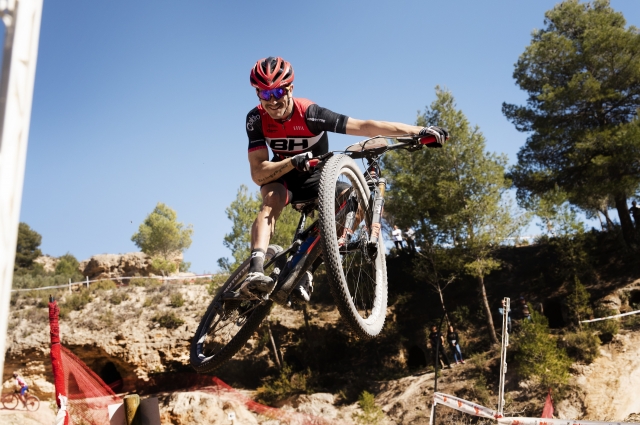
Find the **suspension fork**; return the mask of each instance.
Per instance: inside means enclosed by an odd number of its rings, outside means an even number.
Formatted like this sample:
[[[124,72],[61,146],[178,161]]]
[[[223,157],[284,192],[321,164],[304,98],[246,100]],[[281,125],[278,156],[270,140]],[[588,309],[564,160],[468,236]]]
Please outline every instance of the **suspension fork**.
[[[381,221],[384,204],[384,198],[386,187],[386,179],[381,177],[377,180],[376,185],[375,195],[373,203],[373,215],[371,225],[371,234],[369,240],[369,249],[377,248],[377,245],[380,238],[381,225]]]

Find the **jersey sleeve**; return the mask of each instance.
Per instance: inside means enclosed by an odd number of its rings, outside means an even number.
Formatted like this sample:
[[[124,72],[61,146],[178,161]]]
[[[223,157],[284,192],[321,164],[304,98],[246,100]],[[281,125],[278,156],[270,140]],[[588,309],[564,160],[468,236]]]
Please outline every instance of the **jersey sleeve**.
[[[310,131],[315,134],[319,134],[323,131],[327,131],[344,134],[346,133],[346,125],[348,117],[344,115],[336,113],[328,109],[319,106],[314,103],[307,108],[305,116],[307,125]]]
[[[247,114],[246,123],[246,128],[248,139],[249,139],[248,150],[250,152],[261,149],[267,149],[267,145],[265,139],[262,128],[262,123],[260,114],[257,108],[255,108]]]

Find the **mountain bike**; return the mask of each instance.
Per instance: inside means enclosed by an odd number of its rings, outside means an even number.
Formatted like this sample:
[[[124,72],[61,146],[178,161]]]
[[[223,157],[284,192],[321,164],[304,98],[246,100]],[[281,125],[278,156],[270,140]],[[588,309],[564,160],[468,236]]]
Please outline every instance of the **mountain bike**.
[[[294,309],[295,304],[290,295],[307,270],[313,271],[320,262],[324,262],[332,294],[340,314],[354,333],[361,338],[373,338],[379,334],[384,324],[387,305],[387,282],[385,248],[382,231],[382,218],[386,181],[381,175],[379,158],[386,152],[398,149],[415,151],[434,144],[435,139],[409,135],[397,138],[392,145],[385,136],[378,136],[350,145],[342,152],[331,152],[310,160],[310,166],[322,167],[318,199],[292,205],[301,215],[292,243],[287,249],[271,244],[265,255],[265,273],[274,279],[275,285],[271,293],[261,298],[224,300],[222,293],[240,288],[248,272],[250,259],[245,260],[229,277],[219,290],[201,320],[191,344],[190,361],[193,368],[200,373],[211,372],[228,360],[242,348],[269,313],[274,303]],[[318,219],[306,227],[306,220],[318,212]],[[363,173],[356,163],[355,158],[366,162]]]
[[[11,410],[15,409],[21,401],[19,397],[19,391],[14,391],[16,392],[10,393],[2,394],[2,403],[5,408]],[[25,401],[25,408],[29,411],[34,411],[38,410],[40,403],[39,397],[27,393],[24,395]]]

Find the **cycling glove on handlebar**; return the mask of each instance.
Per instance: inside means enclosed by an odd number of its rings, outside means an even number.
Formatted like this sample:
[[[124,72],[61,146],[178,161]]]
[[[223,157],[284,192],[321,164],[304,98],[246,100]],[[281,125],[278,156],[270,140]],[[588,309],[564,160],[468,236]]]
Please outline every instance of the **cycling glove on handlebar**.
[[[295,169],[301,172],[306,172],[310,170],[309,160],[313,157],[311,152],[302,153],[291,157],[291,163]]]
[[[447,130],[443,128],[436,126],[428,126],[430,127],[425,127],[419,132],[418,136],[427,138],[428,137],[432,137],[436,139],[432,142],[426,144],[430,147],[442,147],[445,141],[449,139],[449,134]]]

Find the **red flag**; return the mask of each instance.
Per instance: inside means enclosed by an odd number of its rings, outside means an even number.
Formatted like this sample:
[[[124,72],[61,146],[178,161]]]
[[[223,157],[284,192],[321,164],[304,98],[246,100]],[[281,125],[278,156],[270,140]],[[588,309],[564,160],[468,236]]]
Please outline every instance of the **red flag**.
[[[50,298],[49,309],[50,334],[51,342],[51,347],[50,354],[54,379],[56,398],[56,402],[60,410],[56,420],[56,424],[60,423],[61,419],[64,418],[64,425],[69,424],[69,417],[66,408],[66,404],[67,396],[64,378],[64,368],[61,354],[61,350],[58,317],[59,319],[59,308],[56,301]]]
[[[545,403],[541,417],[542,418],[549,418],[549,419],[553,418],[554,409],[551,394],[551,388],[549,388],[549,390]]]

